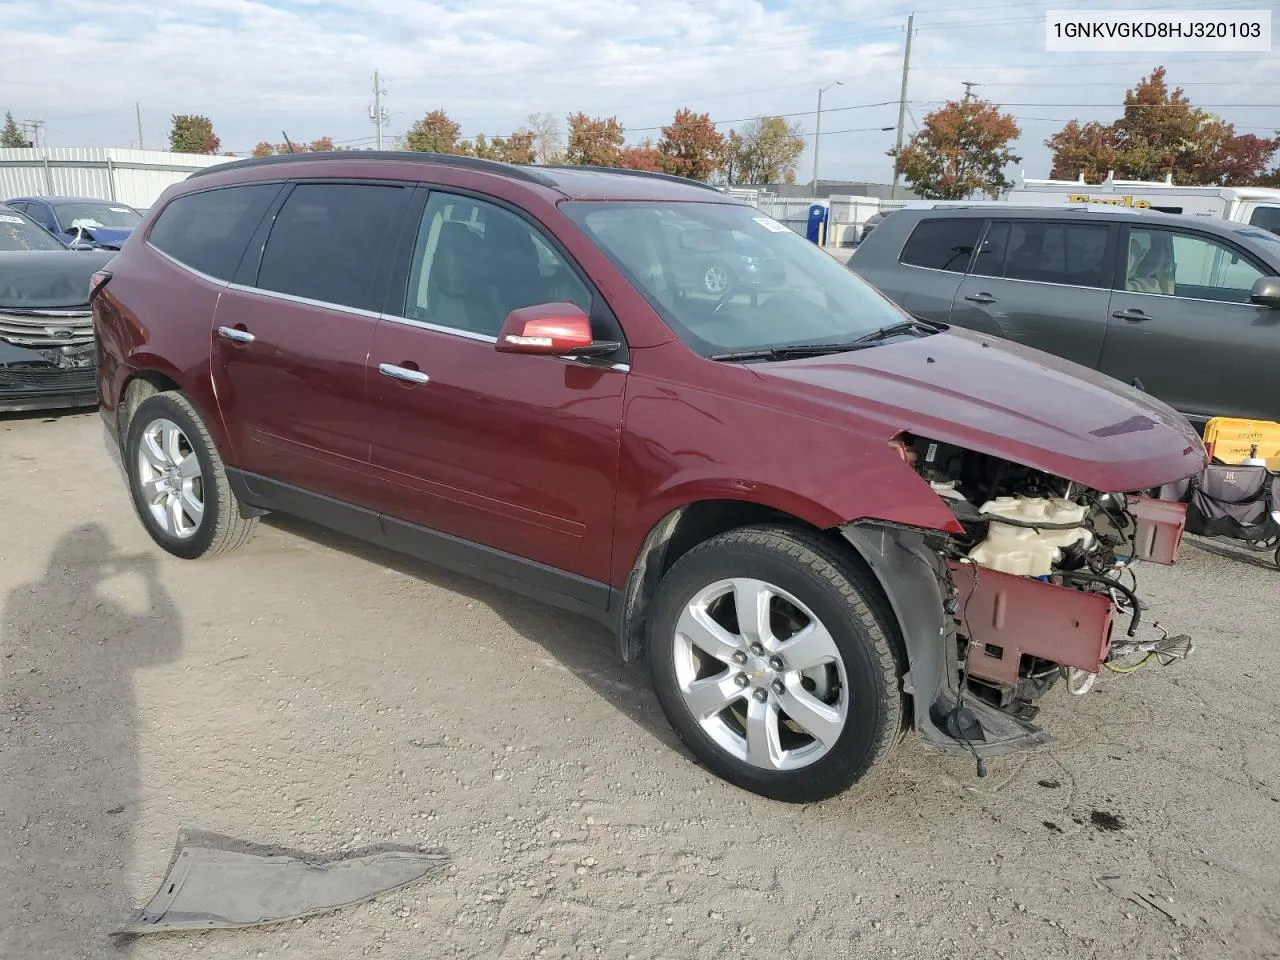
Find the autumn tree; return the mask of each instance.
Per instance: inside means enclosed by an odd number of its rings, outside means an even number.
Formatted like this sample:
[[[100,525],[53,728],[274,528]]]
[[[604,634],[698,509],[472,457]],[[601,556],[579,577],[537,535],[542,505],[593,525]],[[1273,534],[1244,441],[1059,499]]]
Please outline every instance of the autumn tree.
[[[612,167],[619,166],[624,138],[624,130],[615,117],[604,118],[591,118],[578,111],[568,117],[569,134],[564,160],[567,164]]]
[[[32,145],[14,119],[11,111],[6,111],[4,124],[0,132],[0,147],[19,148],[28,148]]]
[[[1012,144],[1021,133],[1013,115],[1003,113],[989,101],[967,97],[959,101],[952,101],[926,116],[920,129],[895,158],[896,169],[921,197],[932,199],[966,199],[978,191],[994,197],[1009,184],[1003,169],[1021,159],[1012,152]]]
[[[533,134],[533,146],[535,161],[542,164],[559,162],[563,148],[558,119],[551,113],[532,113],[527,118],[527,130]]]
[[[1044,143],[1053,153],[1052,177],[1073,180],[1082,173],[1088,181],[1102,181],[1112,170],[1119,179],[1162,180],[1171,174],[1175,182],[1187,185],[1230,184],[1242,185],[1260,182],[1273,154],[1280,148],[1280,139],[1265,139],[1251,134],[1237,135],[1233,125],[1192,104],[1181,88],[1168,87],[1165,68],[1161,65],[1125,93],[1122,115],[1110,125],[1093,122],[1081,125],[1074,119]]]
[[[251,156],[260,157],[293,153],[318,152],[331,152],[339,149],[331,137],[325,136],[312,141],[308,144],[298,143],[293,144],[285,143],[274,144],[264,141],[257,144],[253,150]]]
[[[460,125],[450,119],[444,110],[433,110],[412,125],[405,136],[404,143],[407,150],[419,152],[454,154],[461,152],[459,141],[461,130]]]
[[[707,180],[719,169],[724,149],[725,137],[717,130],[708,113],[694,114],[690,109],[681,109],[675,115],[671,124],[662,128],[662,136],[657,147],[663,172],[699,180]]]
[[[659,148],[655,147],[651,140],[647,138],[640,144],[623,147],[620,152],[618,165],[623,168],[651,172],[664,172],[665,168]]]
[[[203,115],[172,115],[172,126],[169,139],[171,152],[198,154],[214,154],[218,152],[221,141],[214,132],[211,120]]]
[[[796,167],[804,150],[804,140],[799,122],[789,122],[780,117],[760,117],[747,122],[740,131],[731,131],[722,150],[721,165],[728,183],[794,183]]]

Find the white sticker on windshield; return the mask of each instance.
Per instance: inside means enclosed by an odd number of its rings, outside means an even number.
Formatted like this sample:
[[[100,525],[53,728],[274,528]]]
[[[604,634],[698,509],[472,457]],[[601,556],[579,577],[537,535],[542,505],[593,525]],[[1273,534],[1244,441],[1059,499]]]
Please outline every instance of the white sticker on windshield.
[[[773,232],[788,232],[789,228],[783,224],[769,217],[762,216],[760,217],[754,217],[753,220]]]
[[[122,213],[128,213],[130,212],[128,208],[120,207],[110,207],[111,212]]]
[[[0,222],[19,224],[23,224],[24,223],[23,219],[17,216],[9,215],[0,215]]]

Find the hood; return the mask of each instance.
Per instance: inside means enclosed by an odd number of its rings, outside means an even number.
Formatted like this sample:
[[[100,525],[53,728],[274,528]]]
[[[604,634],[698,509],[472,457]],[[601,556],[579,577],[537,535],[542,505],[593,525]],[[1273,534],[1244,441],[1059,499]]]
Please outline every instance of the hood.
[[[91,276],[114,257],[114,251],[89,251],[52,250],[48,251],[0,251],[0,309],[42,309],[87,306]]]
[[[101,246],[119,249],[131,234],[132,228],[102,227],[98,228],[84,228],[83,236]],[[71,230],[64,233],[68,242],[75,240],[76,230]]]
[[[992,455],[1106,492],[1126,492],[1157,486],[1200,472],[1206,463],[1204,445],[1188,421],[1161,401],[1099,373],[1038,351],[953,327],[942,333],[841,354],[752,366],[757,375],[797,396],[863,422],[868,433],[881,434],[886,441],[900,430]]]

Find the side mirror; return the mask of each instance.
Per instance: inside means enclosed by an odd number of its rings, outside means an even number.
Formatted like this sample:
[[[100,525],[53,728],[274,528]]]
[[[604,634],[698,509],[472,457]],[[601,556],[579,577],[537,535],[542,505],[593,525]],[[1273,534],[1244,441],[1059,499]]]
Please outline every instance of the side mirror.
[[[1273,276],[1271,277],[1262,277],[1255,281],[1251,290],[1250,299],[1252,303],[1272,309],[1280,309],[1280,277]]]
[[[589,317],[574,303],[549,303],[516,309],[509,314],[498,335],[496,346],[498,352],[566,356],[602,356],[615,352],[620,346],[614,342],[596,342],[593,337]]]

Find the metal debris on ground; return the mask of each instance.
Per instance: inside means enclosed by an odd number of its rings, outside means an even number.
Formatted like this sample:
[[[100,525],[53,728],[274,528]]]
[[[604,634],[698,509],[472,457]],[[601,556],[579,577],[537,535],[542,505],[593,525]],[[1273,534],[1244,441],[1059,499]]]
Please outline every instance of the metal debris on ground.
[[[182,831],[167,873],[156,895],[133,921],[112,935],[129,936],[148,933],[245,927],[297,919],[359,903],[439,873],[452,861],[448,851],[389,846],[336,857],[314,857],[294,851],[263,847],[203,832]]]
[[[1177,924],[1189,927],[1196,926],[1197,919],[1189,912],[1175,903],[1172,898],[1158,893],[1127,878],[1111,876],[1097,878],[1098,885],[1120,897],[1154,909],[1162,913]]]

